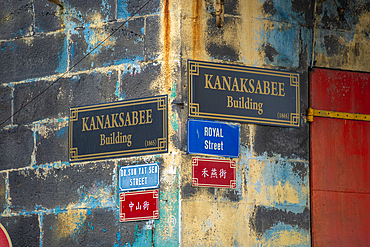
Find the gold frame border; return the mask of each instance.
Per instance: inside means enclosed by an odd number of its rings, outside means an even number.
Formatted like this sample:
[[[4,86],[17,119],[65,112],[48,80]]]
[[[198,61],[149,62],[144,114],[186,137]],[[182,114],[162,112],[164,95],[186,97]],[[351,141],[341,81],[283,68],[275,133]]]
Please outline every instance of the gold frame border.
[[[121,101],[99,104],[95,105],[70,108],[69,129],[69,161],[71,162],[111,158],[124,157],[136,155],[150,155],[158,153],[163,153],[168,151],[168,95],[162,95],[153,97]],[[116,151],[100,153],[79,155],[77,147],[73,147],[73,122],[78,121],[78,112],[82,112],[100,110],[110,109],[125,106],[129,106],[141,104],[145,104],[149,103],[157,103],[157,111],[163,111],[163,128],[162,137],[157,139],[157,147],[141,148],[132,150]]]

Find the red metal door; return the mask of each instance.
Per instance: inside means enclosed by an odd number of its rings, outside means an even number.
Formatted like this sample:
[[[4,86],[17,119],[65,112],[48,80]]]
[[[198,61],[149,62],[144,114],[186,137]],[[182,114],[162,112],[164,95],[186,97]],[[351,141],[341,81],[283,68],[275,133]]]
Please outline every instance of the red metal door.
[[[370,122],[332,118],[314,117],[311,127],[311,217],[312,245],[316,247],[325,246],[370,246],[370,138]],[[370,114],[370,74],[353,72],[322,69],[314,69],[310,75],[310,105],[314,109],[353,113]]]

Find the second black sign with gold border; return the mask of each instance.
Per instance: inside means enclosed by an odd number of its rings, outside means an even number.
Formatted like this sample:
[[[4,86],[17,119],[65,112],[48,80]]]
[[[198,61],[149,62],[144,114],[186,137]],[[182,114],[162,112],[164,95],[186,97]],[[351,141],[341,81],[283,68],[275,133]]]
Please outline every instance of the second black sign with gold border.
[[[273,70],[235,65],[188,60],[189,107],[189,117],[252,123],[290,127],[299,127],[300,121],[300,85],[299,74],[294,72]]]
[[[131,156],[164,153],[168,152],[168,99],[167,95],[153,97],[121,101],[88,106],[75,107],[70,109],[69,128],[69,155],[70,161],[81,161],[122,157]]]

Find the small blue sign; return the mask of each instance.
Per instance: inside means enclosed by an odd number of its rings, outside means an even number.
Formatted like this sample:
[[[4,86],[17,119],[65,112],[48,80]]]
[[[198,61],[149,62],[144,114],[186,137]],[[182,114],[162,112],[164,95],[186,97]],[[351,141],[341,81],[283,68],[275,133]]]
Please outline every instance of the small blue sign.
[[[188,119],[188,137],[187,146],[189,154],[202,154],[222,156],[226,157],[235,158],[239,156],[239,150],[240,128],[239,124],[230,124],[222,122],[210,121]]]
[[[122,191],[139,190],[146,189],[159,188],[159,165],[156,163],[150,163],[152,164],[133,165],[120,167],[119,174],[119,190]]]

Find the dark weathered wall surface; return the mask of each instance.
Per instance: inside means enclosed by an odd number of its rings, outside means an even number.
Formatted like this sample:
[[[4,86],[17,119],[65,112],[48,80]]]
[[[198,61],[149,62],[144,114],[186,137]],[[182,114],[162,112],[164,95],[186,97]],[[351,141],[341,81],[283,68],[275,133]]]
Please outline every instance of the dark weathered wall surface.
[[[369,21],[370,1],[359,1],[318,1],[316,7],[315,50],[315,66],[322,67],[369,72],[369,61],[370,57],[368,52],[369,48]]]
[[[225,27],[216,28],[215,0],[200,1],[160,0],[61,0],[61,7],[47,0],[24,0],[16,1],[0,0],[0,121],[10,120],[0,126],[0,221],[8,231],[14,246],[233,246],[310,246],[309,155],[309,127],[305,116],[308,105],[308,73],[311,66],[369,71],[369,2],[361,1],[251,0],[225,0]],[[300,72],[301,128],[284,128],[241,123],[240,156],[237,160],[237,186],[235,190],[191,187],[191,156],[186,154],[187,88],[187,73],[186,60],[193,59]],[[68,159],[68,116],[70,107],[144,97],[169,94],[169,152],[165,154],[77,163],[70,163]],[[118,166],[160,162],[160,220],[119,223],[117,172]],[[122,28],[109,37],[122,23]],[[92,49],[105,39],[98,49]]]

